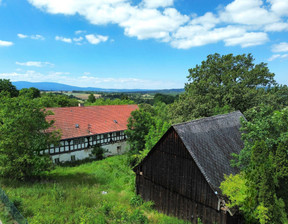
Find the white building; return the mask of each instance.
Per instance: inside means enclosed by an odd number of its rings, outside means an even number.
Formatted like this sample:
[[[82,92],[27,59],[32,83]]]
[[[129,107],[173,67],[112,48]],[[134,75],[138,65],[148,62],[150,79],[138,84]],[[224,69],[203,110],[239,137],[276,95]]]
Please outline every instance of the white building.
[[[106,156],[121,154],[129,149],[124,132],[127,128],[127,121],[132,111],[138,109],[138,105],[108,105],[104,106],[71,107],[53,108],[48,108],[46,109],[52,111],[54,115],[47,116],[48,121],[54,120],[55,121],[53,129],[59,129],[62,135],[60,143],[56,145],[51,145],[49,149],[45,150],[45,153],[49,153],[55,163],[67,161],[81,160],[87,158],[91,153],[93,146],[98,145],[106,149]]]

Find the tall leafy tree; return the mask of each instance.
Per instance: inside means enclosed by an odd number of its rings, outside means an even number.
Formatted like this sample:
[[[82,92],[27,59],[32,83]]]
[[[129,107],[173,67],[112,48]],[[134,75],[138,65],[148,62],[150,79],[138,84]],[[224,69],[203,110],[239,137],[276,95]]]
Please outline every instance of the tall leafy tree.
[[[223,55],[216,54],[208,55],[206,60],[194,68],[189,69],[188,82],[185,86],[185,93],[171,108],[171,116],[174,120],[178,118],[178,114],[183,121],[195,118],[214,115],[214,114],[236,110],[243,112],[252,107],[261,103],[265,97],[265,91],[259,87],[269,87],[275,84],[274,74],[269,71],[267,64],[263,63],[258,64],[254,64],[254,59],[251,54],[246,55],[246,54],[234,56],[233,54]]]
[[[47,149],[50,144],[59,140],[59,136],[57,132],[48,132],[47,130],[54,122],[47,122],[45,118],[49,113],[43,109],[36,101],[27,99],[29,98],[20,96],[14,98],[4,97],[1,99],[0,106],[0,175],[6,177],[18,179],[26,179],[38,177],[45,171],[51,169],[52,162],[48,155],[41,155],[40,151]]]
[[[21,96],[25,96],[31,99],[38,98],[41,96],[40,91],[39,89],[32,87],[28,88],[24,88],[19,91],[19,95]]]
[[[150,129],[150,127],[154,125],[154,120],[151,114],[151,113],[144,109],[143,109],[140,104],[140,109],[132,112],[131,115],[128,120],[127,128],[128,128],[125,132],[128,138],[128,143],[130,144],[132,151],[137,152],[142,151],[145,147],[145,137],[148,133]]]
[[[95,95],[91,93],[88,97],[88,100],[86,100],[90,103],[94,103],[96,100],[95,96],[93,96]]]
[[[19,92],[15,86],[11,83],[9,79],[0,79],[0,93],[7,95],[7,94],[12,97],[17,97],[19,94]]]

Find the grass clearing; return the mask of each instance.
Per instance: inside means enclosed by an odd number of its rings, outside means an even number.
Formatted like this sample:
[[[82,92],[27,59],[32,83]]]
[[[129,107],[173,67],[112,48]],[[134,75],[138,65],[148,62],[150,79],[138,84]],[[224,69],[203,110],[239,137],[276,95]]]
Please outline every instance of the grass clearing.
[[[137,223],[185,223],[177,219],[163,215],[154,210],[151,202],[143,202],[141,198],[135,194],[135,176],[128,164],[127,155],[111,157],[101,161],[97,161],[80,165],[76,167],[58,167],[51,172],[47,173],[46,177],[40,182],[32,183],[12,181],[2,179],[1,186],[6,192],[10,199],[16,206],[29,223],[43,223],[47,224],[76,223]]]

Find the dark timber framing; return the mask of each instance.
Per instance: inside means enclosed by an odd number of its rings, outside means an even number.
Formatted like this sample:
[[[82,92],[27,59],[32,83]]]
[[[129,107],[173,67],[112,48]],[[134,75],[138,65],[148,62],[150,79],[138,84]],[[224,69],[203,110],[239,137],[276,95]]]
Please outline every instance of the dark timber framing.
[[[113,144],[113,143],[126,141],[126,136],[124,132],[125,131],[116,131],[114,132],[104,133],[93,135],[77,137],[77,138],[62,139],[59,144],[60,145],[50,145],[49,149],[47,149],[43,152],[53,155],[63,154],[69,152],[73,152],[87,149],[97,145],[103,146],[104,145]]]

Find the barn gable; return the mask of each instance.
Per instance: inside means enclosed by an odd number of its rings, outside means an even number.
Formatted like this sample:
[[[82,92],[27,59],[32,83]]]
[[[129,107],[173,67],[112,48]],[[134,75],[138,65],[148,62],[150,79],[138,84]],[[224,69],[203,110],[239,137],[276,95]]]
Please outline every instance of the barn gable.
[[[157,143],[139,165],[134,168],[136,175],[136,191],[146,200],[152,200],[159,211],[196,223],[199,217],[203,223],[217,223],[221,224],[234,223],[238,223],[237,217],[231,217],[220,211],[228,209],[225,205],[219,188],[220,184],[224,179],[224,174],[234,174],[239,171],[235,168],[230,167],[231,153],[239,153],[243,145],[241,140],[240,125],[240,117],[244,117],[239,111],[233,113],[206,118],[201,119],[172,126]]]
[[[232,158],[231,153],[239,154],[244,145],[241,139],[240,126],[240,117],[244,117],[240,110],[232,113],[200,119],[176,125],[173,126],[187,149],[199,168],[214,191],[220,192],[219,186],[224,179],[224,174],[235,174],[239,172],[237,168],[229,166]]]

